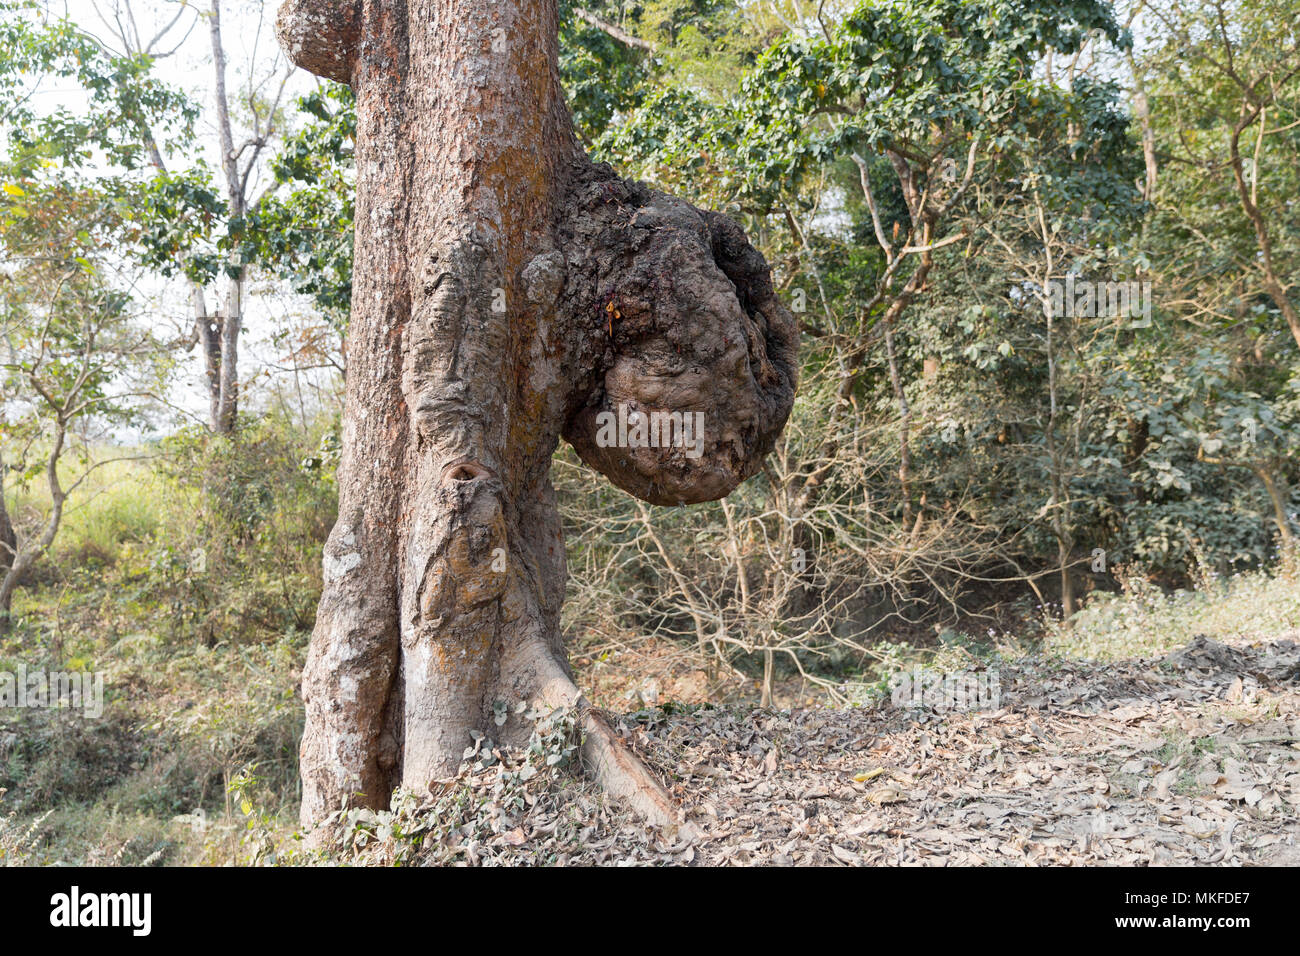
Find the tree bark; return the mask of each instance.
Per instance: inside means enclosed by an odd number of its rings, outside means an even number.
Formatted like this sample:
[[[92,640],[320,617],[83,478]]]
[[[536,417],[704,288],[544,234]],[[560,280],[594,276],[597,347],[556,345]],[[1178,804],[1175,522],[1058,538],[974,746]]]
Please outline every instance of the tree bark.
[[[590,164],[576,141],[559,83],[556,0],[361,0],[356,5],[290,0],[282,7],[277,32],[295,63],[353,86],[357,104],[357,193],[353,291],[338,522],[325,548],[325,585],[302,685],[307,711],[302,749],[303,823],[311,827],[345,804],[385,807],[395,786],[420,791],[456,773],[473,731],[492,728],[493,703],[528,700],[577,710],[586,736],[583,757],[602,784],[655,823],[676,823],[679,814],[663,789],[581,696],[568,669],[558,625],[566,574],[562,531],[549,474],[550,457],[563,436],[590,465],[645,501],[674,504],[720,498],[759,468],[792,407],[795,377],[796,326],[773,292],[766,264],[731,221],[616,177],[608,166]],[[630,411],[705,414],[704,442],[698,456],[685,447],[604,447],[600,414]],[[514,715],[491,736],[510,742],[525,739],[531,727]]]
[[[5,486],[6,468],[2,453],[0,453],[0,583],[6,578],[17,557],[18,551],[17,537],[10,518],[5,497]],[[9,627],[13,587],[0,591],[0,634],[7,633]],[[15,580],[14,585],[20,583]]]

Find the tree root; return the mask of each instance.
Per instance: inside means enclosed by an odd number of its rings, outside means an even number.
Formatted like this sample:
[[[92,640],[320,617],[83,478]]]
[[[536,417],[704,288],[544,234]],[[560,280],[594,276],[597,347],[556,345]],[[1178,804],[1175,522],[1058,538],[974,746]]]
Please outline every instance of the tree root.
[[[576,714],[583,736],[581,755],[584,768],[607,794],[622,802],[649,824],[661,827],[684,839],[694,841],[702,836],[697,827],[685,820],[684,814],[655,775],[617,733],[602,712],[592,706],[572,680],[548,654],[547,663],[541,667],[538,695],[545,705],[552,708],[567,708]]]
[[[685,820],[682,813],[663,786],[640,758],[620,738],[603,715],[584,701],[580,713],[584,739],[581,753],[584,765],[605,792],[622,801],[650,824],[662,827],[687,840],[697,840],[701,835],[695,826]]]

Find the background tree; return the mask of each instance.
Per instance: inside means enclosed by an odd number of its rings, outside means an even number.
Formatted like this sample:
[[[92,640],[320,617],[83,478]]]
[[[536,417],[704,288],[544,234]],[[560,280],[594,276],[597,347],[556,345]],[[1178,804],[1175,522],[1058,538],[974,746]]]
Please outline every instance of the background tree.
[[[227,41],[223,34],[221,0],[212,0],[205,10],[181,3],[175,15],[163,16],[155,34],[142,33],[130,0],[112,0],[108,8],[115,35],[104,51],[147,65],[176,51],[159,49],[170,42],[181,44],[197,26],[206,30],[211,64],[211,112],[216,134],[213,149],[216,171],[190,147],[180,157],[169,154],[148,117],[136,114],[129,128],[145,145],[154,175],[134,214],[143,262],[166,277],[181,275],[187,283],[193,317],[191,342],[197,342],[203,361],[211,431],[227,435],[236,428],[239,399],[239,343],[246,309],[250,271],[256,265],[257,251],[268,241],[263,231],[277,227],[274,221],[264,227],[259,219],[264,203],[281,182],[264,168],[285,122],[284,102],[292,68],[276,55],[266,70],[247,68],[241,89],[230,87]],[[258,4],[257,35],[262,34],[262,4]]]
[[[14,590],[56,538],[68,498],[105,457],[95,446],[92,429],[135,424],[144,401],[161,395],[168,366],[161,341],[139,324],[130,299],[131,272],[125,280],[114,274],[124,265],[116,255],[130,231],[122,216],[143,185],[139,170],[148,147],[135,135],[135,119],[143,118],[170,133],[181,133],[192,116],[182,96],[150,74],[147,56],[112,56],[66,21],[42,21],[31,3],[0,5],[0,144],[0,314],[6,387],[0,401],[0,429],[5,487],[13,492],[42,479],[49,499],[45,513],[34,521],[2,511],[0,546],[5,553],[0,590],[0,614],[7,629]],[[87,93],[86,108],[37,113],[33,99],[44,83],[74,78]],[[60,472],[70,454],[81,464],[80,476],[66,486]],[[105,163],[112,172],[108,176],[96,169]]]
[[[166,344],[157,340],[131,309],[131,300],[84,253],[94,254],[93,237],[79,248],[75,237],[64,237],[57,254],[15,257],[16,231],[9,229],[4,242],[6,273],[0,285],[0,326],[4,395],[0,437],[6,450],[4,465],[14,476],[7,484],[21,491],[39,480],[49,498],[43,515],[20,515],[10,539],[12,552],[0,580],[0,630],[8,630],[13,594],[25,575],[53,544],[63,519],[67,501],[97,468],[122,456],[100,450],[100,431],[139,423],[142,407],[159,393],[166,368]],[[56,197],[47,192],[39,197],[47,212],[74,214],[99,197],[68,196],[57,206],[49,202]],[[77,461],[76,477],[68,482],[63,476],[69,457]]]
[[[1178,261],[1188,280],[1200,287],[1209,308],[1240,308],[1249,301],[1265,305],[1300,346],[1300,317],[1293,288],[1297,262],[1295,193],[1298,185],[1293,160],[1300,141],[1300,36],[1293,2],[1264,6],[1207,0],[1189,4],[1142,4],[1142,18],[1153,34],[1152,51],[1141,59],[1140,71],[1155,78],[1143,85],[1149,95],[1156,155],[1178,203],[1165,209],[1185,251]],[[1236,281],[1231,285],[1217,278],[1226,272]]]

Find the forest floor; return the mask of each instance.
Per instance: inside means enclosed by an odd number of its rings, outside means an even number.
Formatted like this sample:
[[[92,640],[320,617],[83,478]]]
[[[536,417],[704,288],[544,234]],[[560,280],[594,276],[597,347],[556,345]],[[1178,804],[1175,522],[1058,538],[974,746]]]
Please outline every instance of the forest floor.
[[[779,711],[727,708],[649,709],[620,721],[625,737],[666,780],[700,834],[694,841],[646,828],[605,804],[587,785],[537,781],[512,813],[494,798],[491,818],[453,832],[436,853],[421,852],[425,862],[780,865],[1275,865],[1300,863],[1300,631],[1266,641],[1225,643],[1202,636],[1162,657],[1096,663],[1031,657],[999,665],[1001,694],[997,709],[944,713],[900,707],[886,700],[868,708]],[[501,793],[500,768],[487,767],[462,779],[484,795]]]
[[[302,720],[297,688],[304,642],[296,636],[264,644],[181,645],[147,634],[124,637],[96,653],[114,691],[101,721],[62,711],[20,710],[0,730],[0,864],[201,865],[383,864],[828,865],[1300,865],[1300,574],[1250,572],[1171,594],[1137,585],[1092,600],[1069,620],[967,638],[937,631],[931,648],[883,641],[877,666],[846,670],[840,690],[861,706],[834,707],[792,677],[776,687],[776,708],[757,708],[754,679],[735,674],[720,683],[690,650],[650,635],[619,634],[574,647],[577,679],[669,788],[695,835],[646,828],[579,774],[571,714],[546,719],[528,752],[501,750],[484,738],[474,745],[460,774],[427,800],[401,794],[391,811],[358,811],[325,853],[307,851],[298,829],[296,748]],[[997,690],[968,711],[892,702],[882,679],[923,665],[930,674],[997,675]]]

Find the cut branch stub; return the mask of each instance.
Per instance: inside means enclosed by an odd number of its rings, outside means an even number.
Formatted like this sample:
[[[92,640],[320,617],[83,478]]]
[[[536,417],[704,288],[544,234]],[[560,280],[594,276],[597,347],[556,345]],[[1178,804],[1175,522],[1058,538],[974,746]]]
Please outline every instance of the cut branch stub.
[[[599,165],[585,186],[576,191],[575,240],[587,247],[569,260],[596,264],[597,272],[585,282],[571,283],[569,308],[593,314],[606,343],[602,374],[586,400],[570,415],[563,434],[584,461],[625,490],[653,504],[674,505],[720,499],[760,468],[792,409],[797,373],[795,320],[775,296],[766,262],[733,221],[635,183],[621,182]]]
[[[359,42],[360,0],[286,0],[280,8],[276,23],[276,32],[283,49],[294,64],[316,75],[349,85]]]

